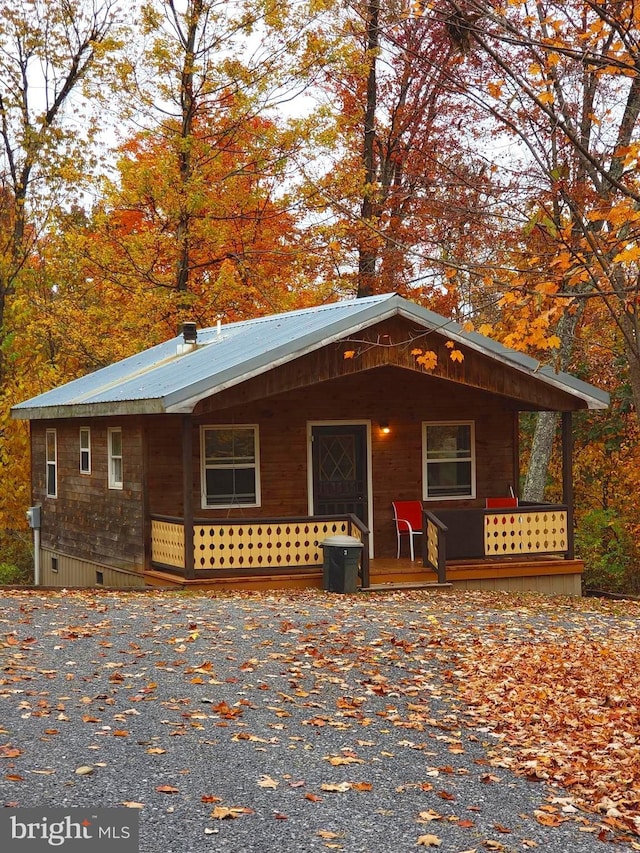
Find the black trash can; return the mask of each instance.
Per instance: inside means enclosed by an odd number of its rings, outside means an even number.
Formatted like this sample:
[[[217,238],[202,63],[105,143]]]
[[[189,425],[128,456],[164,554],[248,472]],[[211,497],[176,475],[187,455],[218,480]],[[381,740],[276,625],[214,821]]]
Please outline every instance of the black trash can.
[[[358,572],[364,543],[354,537],[343,535],[337,535],[325,538],[321,544],[323,551],[323,587],[325,591],[343,593],[355,593],[358,588]]]

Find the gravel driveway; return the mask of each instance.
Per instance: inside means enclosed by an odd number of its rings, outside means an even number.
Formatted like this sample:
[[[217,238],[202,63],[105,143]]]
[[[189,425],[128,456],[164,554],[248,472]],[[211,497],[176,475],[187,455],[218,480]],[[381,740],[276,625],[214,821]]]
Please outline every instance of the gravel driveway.
[[[583,630],[582,617],[574,620],[571,602],[537,605],[538,597],[517,600],[505,595],[470,593],[435,596],[417,592],[343,597],[315,591],[213,597],[206,594],[4,591],[0,600],[0,793],[4,807],[137,807],[140,818],[140,852],[157,853],[348,851],[352,853],[390,853],[431,847],[448,853],[539,850],[548,853],[588,853],[610,849],[608,828],[574,802],[569,791],[518,776],[490,758],[496,738],[489,728],[468,724],[454,684],[460,649],[485,633],[511,644],[559,631],[564,637]],[[626,632],[637,632],[639,610],[621,614],[595,611],[591,620],[594,637],[624,622]],[[616,849],[640,849],[629,839]]]

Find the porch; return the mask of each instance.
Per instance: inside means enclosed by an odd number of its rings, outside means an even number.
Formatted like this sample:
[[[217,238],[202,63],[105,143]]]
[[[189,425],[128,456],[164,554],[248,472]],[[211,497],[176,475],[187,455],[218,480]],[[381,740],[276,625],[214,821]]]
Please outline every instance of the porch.
[[[552,594],[579,595],[583,562],[575,559],[567,505],[531,504],[505,510],[466,508],[423,512],[422,560],[399,559],[387,557],[369,559],[369,531],[355,515],[262,519],[198,519],[187,529],[180,518],[153,515],[151,522],[151,569],[145,573],[145,582],[152,586],[220,589],[323,588],[323,540],[333,535],[353,536],[363,544],[360,577],[360,589],[373,591],[426,586],[442,589],[453,586],[480,589],[535,590]]]

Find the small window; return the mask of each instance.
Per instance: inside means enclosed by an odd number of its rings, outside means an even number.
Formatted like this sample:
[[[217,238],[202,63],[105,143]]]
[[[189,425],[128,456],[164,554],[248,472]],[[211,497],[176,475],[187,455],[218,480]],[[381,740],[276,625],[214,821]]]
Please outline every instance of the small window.
[[[46,492],[48,497],[57,497],[57,434],[55,429],[48,429],[46,432]]]
[[[122,445],[122,431],[118,428],[110,428],[108,431],[108,485],[110,489],[123,489],[123,468]]]
[[[90,428],[80,428],[80,473],[85,474],[91,474],[91,445]]]
[[[424,423],[423,444],[424,467],[423,488],[425,500],[473,498],[475,493],[474,422],[453,422],[451,423]]]
[[[202,487],[202,506],[207,507],[259,506],[260,501],[258,433],[258,426],[218,426],[201,428]]]

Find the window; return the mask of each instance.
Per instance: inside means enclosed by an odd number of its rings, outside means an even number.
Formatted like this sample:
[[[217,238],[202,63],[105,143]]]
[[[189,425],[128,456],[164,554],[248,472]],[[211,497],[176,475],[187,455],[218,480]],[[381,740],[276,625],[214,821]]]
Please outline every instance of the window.
[[[90,428],[80,428],[80,473],[85,474],[91,474],[91,449]]]
[[[260,502],[258,437],[258,426],[218,426],[201,428],[202,487],[202,507],[258,506]]]
[[[474,422],[451,422],[449,423],[424,423],[423,450],[424,464],[423,491],[425,500],[468,498],[475,496]]]
[[[48,429],[46,432],[46,493],[48,497],[57,497],[57,435],[55,429]]]
[[[123,469],[122,446],[122,431],[118,428],[110,428],[108,431],[108,485],[110,489],[123,489]]]

